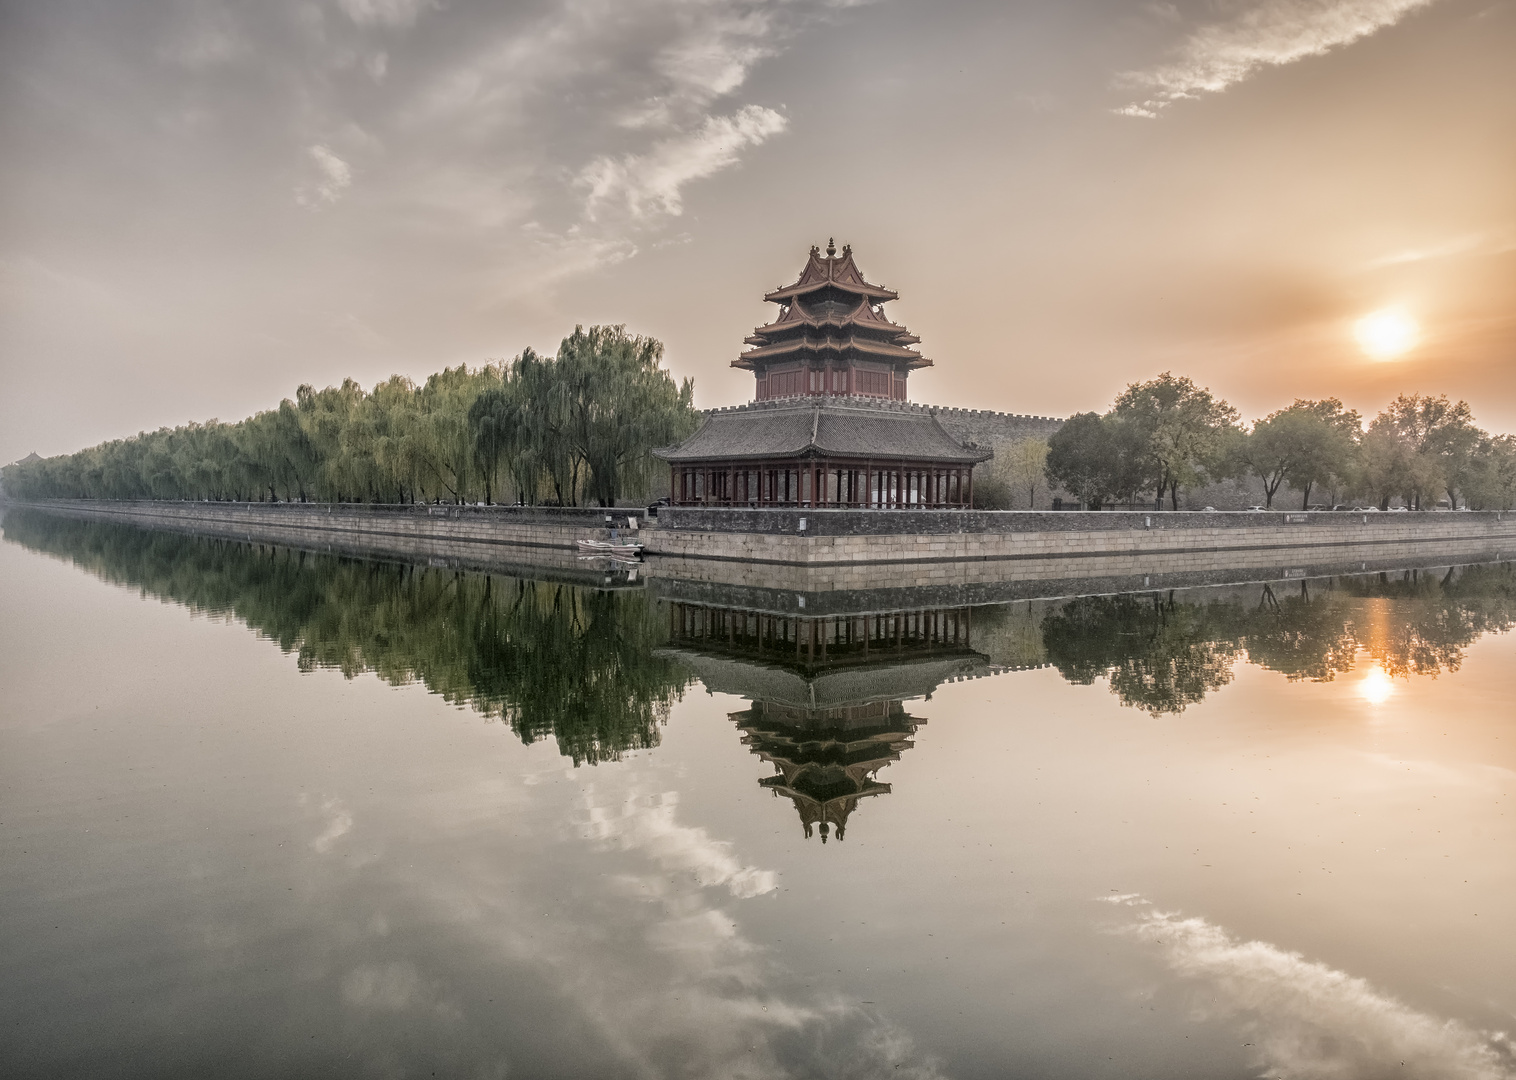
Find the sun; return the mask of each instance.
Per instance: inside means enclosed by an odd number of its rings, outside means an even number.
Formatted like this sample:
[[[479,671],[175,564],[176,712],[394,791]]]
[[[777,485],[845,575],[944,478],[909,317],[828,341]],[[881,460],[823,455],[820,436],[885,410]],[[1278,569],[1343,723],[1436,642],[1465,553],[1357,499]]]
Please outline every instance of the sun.
[[[1400,308],[1388,307],[1368,314],[1355,322],[1354,331],[1358,344],[1367,355],[1377,360],[1389,360],[1397,358],[1415,347],[1419,340],[1419,326],[1415,319]]]

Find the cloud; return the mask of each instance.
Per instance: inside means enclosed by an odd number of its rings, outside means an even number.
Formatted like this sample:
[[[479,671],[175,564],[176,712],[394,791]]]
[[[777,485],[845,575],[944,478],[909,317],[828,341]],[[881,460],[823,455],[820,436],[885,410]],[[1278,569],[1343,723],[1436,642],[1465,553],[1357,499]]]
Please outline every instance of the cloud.
[[[633,219],[644,219],[657,214],[677,216],[682,213],[682,188],[692,181],[707,178],[738,163],[740,151],[761,144],[787,128],[785,116],[764,106],[750,105],[729,116],[709,117],[694,131],[657,142],[647,153],[597,158],[581,171],[576,184],[587,191],[586,213],[593,221],[611,207],[623,208]]]
[[[1420,1080],[1512,1080],[1516,1075],[1516,1047],[1504,1033],[1479,1033],[1460,1023],[1420,1012],[1385,994],[1362,979],[1262,941],[1239,941],[1205,919],[1157,911],[1140,896],[1109,897],[1109,901],[1138,909],[1137,918],[1122,930],[1161,947],[1166,964],[1179,976],[1207,984],[1201,1013],[1239,1017],[1254,1041],[1255,1065],[1269,1074],[1307,1080],[1368,1080],[1388,1076],[1416,1077]]]
[[[1507,231],[1503,233],[1477,233],[1460,236],[1427,246],[1404,249],[1370,260],[1365,266],[1370,269],[1433,260],[1445,259],[1470,254],[1500,254],[1516,248],[1516,231]]]
[[[394,28],[405,28],[414,25],[422,13],[435,6],[434,0],[337,0],[338,7],[355,23],[361,26],[384,26]]]
[[[315,165],[318,175],[315,181],[297,189],[296,198],[300,205],[310,207],[333,204],[339,200],[351,184],[352,172],[349,164],[324,145],[318,144],[308,148],[308,154]]]
[[[1196,29],[1180,46],[1178,60],[1149,70],[1127,73],[1122,81],[1151,90],[1153,96],[1116,110],[1121,115],[1151,118],[1176,101],[1222,91],[1266,67],[1285,65],[1347,45],[1394,24],[1412,12],[1429,5],[1437,0],[1263,0],[1229,21]]]
[[[705,103],[733,92],[741,86],[753,66],[760,60],[773,55],[776,50],[773,43],[774,23],[770,13],[752,10],[744,12],[723,12],[694,24],[661,50],[654,59],[654,68],[670,81],[676,92],[700,103]]]

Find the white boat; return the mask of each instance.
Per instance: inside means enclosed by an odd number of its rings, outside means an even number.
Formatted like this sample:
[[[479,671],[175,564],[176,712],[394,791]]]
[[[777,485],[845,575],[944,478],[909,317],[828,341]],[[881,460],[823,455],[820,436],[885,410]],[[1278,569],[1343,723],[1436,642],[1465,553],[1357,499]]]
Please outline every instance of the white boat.
[[[636,541],[616,540],[601,540],[581,539],[577,541],[579,551],[584,554],[636,558],[642,553],[642,544]]]

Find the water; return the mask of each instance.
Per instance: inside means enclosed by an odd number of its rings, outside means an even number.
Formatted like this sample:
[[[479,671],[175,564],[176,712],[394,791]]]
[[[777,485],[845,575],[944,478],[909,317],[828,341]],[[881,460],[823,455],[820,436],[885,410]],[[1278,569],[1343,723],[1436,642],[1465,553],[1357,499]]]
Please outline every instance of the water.
[[[1504,563],[1148,594],[812,619],[671,601],[637,581],[606,591],[160,534],[12,512],[0,551],[0,1075],[28,1076],[871,1077],[1512,1077],[1516,1021],[1516,721],[1516,570]]]

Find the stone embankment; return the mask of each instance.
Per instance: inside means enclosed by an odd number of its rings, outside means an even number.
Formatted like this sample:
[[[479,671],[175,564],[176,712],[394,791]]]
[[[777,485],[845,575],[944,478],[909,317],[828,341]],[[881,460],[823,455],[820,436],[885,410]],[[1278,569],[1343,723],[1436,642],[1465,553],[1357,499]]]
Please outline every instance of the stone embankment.
[[[57,500],[34,504],[17,504],[77,518],[111,521],[189,534],[285,545],[309,550],[521,575],[581,578],[600,585],[599,576],[577,558],[577,539],[607,537],[612,526],[625,530],[630,516],[641,522],[646,513],[639,508],[617,509],[493,506],[77,500]]]
[[[1392,513],[1358,512],[1024,512],[662,508],[655,522],[637,509],[267,503],[58,501],[40,505],[52,511],[178,531],[341,552],[473,566],[573,569],[578,539],[603,538],[637,518],[651,574],[685,581],[803,592],[1062,580],[1070,578],[1155,582],[1162,576],[1273,567],[1286,577],[1298,568],[1360,562],[1363,569],[1444,554],[1450,561],[1506,558],[1516,547],[1516,512]]]
[[[1234,512],[968,512],[664,508],[657,529],[643,534],[655,576],[730,589],[809,593],[959,589],[988,601],[1046,594],[1083,581],[1079,591],[1115,591],[1254,579],[1264,580],[1447,562],[1503,560],[1516,550],[1516,513]]]

